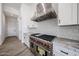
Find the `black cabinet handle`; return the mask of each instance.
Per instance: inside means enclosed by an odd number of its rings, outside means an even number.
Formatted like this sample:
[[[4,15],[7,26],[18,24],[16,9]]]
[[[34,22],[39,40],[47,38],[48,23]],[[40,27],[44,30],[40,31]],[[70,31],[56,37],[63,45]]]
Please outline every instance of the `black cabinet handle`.
[[[68,53],[61,50],[60,49],[61,52],[67,55],[68,55]]]
[[[58,21],[60,24],[60,19]]]

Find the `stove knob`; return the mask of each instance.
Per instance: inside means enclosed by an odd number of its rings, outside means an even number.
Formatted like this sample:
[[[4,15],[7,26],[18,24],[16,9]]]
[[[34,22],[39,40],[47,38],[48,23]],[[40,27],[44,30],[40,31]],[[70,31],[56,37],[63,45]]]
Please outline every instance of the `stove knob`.
[[[49,48],[49,44],[47,44],[47,48]]]
[[[42,46],[43,44],[44,46],[43,42],[40,42]]]
[[[44,46],[47,47],[47,43],[44,43]]]
[[[43,43],[43,46],[46,46],[46,43]]]

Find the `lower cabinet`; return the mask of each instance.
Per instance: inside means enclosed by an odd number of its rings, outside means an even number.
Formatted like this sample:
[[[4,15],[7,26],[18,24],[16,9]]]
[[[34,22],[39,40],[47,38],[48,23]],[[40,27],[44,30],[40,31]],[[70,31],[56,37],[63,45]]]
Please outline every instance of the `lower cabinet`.
[[[66,45],[68,46],[63,46],[66,44],[57,43],[59,42],[54,42],[53,45],[53,55],[56,56],[79,56],[79,49],[73,48],[75,47],[70,46]]]

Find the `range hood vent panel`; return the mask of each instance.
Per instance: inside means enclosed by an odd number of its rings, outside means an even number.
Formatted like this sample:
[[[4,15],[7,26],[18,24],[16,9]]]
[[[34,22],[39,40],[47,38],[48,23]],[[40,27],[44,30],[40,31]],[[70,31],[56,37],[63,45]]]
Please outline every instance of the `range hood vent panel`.
[[[35,14],[32,19],[32,20],[37,22],[49,19],[54,18],[58,17],[57,16],[55,10],[53,8],[51,3],[40,3],[38,4],[37,5]]]

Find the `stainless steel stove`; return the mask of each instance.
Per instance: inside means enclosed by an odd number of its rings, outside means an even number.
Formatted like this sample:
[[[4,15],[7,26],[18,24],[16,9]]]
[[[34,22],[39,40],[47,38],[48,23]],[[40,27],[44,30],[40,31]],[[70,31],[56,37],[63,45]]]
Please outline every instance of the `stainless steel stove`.
[[[55,36],[43,34],[37,33],[36,34],[32,34],[30,37],[30,48],[32,52],[36,55],[43,56],[50,56],[54,53],[52,53],[53,45],[52,41],[55,37]]]

